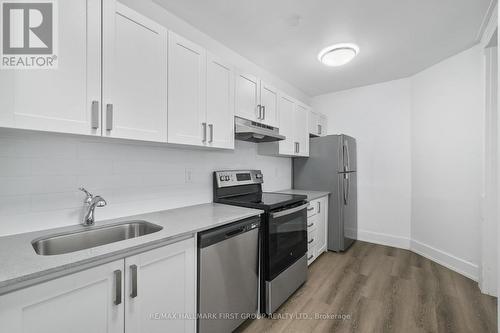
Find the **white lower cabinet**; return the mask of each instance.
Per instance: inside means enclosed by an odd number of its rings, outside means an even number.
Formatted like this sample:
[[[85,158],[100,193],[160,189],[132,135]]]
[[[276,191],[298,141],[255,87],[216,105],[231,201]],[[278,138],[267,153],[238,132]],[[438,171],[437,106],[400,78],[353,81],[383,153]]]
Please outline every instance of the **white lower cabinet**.
[[[196,271],[195,260],[195,243],[193,238],[137,255],[125,259],[125,296],[126,300],[125,317],[125,333],[132,333],[195,332],[196,322],[195,318],[196,308],[195,275]]]
[[[119,260],[96,267],[7,294],[0,297],[0,331],[12,333],[82,333],[95,332],[124,333],[124,312],[125,306],[123,296],[123,260]]]
[[[176,243],[59,278],[0,296],[0,331],[12,333],[136,333],[176,332],[195,332],[196,294],[196,266],[194,237]]]
[[[323,253],[327,251],[327,242],[328,220],[328,195],[314,200],[311,200],[308,209],[308,220],[307,224],[308,230],[308,250],[307,257],[309,266],[318,257]]]

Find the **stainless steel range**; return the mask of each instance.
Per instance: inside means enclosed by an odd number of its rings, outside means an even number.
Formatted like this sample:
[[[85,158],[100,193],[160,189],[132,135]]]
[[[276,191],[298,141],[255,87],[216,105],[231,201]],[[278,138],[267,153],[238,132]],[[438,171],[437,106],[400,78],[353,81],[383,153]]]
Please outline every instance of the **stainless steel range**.
[[[270,314],[277,310],[281,304],[289,298],[307,279],[307,205],[306,196],[264,192],[262,190],[263,176],[260,170],[245,170],[241,171],[220,171],[214,172],[214,202],[264,210],[261,228],[263,238],[261,244],[260,312]]]

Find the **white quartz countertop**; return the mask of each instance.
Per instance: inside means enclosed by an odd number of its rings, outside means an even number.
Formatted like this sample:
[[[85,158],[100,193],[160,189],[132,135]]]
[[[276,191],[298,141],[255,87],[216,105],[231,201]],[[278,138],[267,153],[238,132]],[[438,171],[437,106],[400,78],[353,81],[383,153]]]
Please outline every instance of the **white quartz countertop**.
[[[331,193],[327,191],[311,191],[307,190],[291,189],[288,189],[284,190],[277,191],[278,193],[293,194],[302,195],[306,195],[308,198],[308,200],[314,200],[322,197],[327,196]]]
[[[99,264],[116,260],[142,252],[146,250],[186,238],[198,232],[251,217],[260,215],[264,211],[253,209],[213,203],[205,204],[126,217],[110,220],[96,222],[96,227],[119,222],[140,220],[156,224],[164,228],[160,231],[139,237],[65,254],[46,256],[38,255],[31,244],[33,240],[55,234],[83,230],[94,227],[86,227],[80,225],[0,237],[0,295],[11,291],[95,266]]]

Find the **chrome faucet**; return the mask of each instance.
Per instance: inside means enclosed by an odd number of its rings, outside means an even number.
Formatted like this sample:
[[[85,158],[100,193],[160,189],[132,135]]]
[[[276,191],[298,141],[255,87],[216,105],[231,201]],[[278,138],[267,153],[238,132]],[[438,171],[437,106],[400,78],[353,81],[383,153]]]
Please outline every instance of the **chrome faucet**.
[[[107,205],[107,202],[100,196],[99,195],[95,196],[93,195],[84,188],[80,186],[79,190],[80,190],[86,194],[86,198],[84,202],[87,207],[87,211],[85,214],[82,224],[85,226],[90,226],[94,225],[95,220],[94,213],[96,207],[103,207]]]

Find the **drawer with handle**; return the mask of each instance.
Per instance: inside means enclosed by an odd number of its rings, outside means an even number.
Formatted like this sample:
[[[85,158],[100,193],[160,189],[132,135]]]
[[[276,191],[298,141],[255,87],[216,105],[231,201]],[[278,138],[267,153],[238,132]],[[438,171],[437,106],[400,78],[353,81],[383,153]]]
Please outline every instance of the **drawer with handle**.
[[[308,230],[310,230],[317,227],[318,223],[318,216],[314,215],[314,216],[308,218],[307,221],[307,226]]]
[[[313,216],[317,214],[318,213],[317,209],[318,207],[317,200],[313,200],[312,202],[311,200],[307,208],[307,214],[308,218]]]

